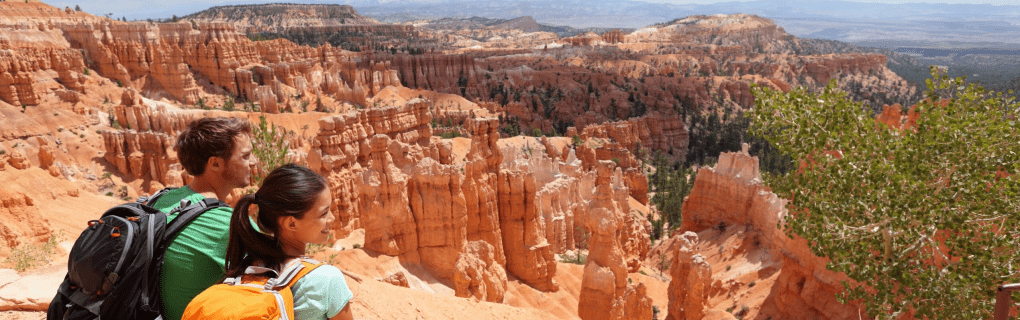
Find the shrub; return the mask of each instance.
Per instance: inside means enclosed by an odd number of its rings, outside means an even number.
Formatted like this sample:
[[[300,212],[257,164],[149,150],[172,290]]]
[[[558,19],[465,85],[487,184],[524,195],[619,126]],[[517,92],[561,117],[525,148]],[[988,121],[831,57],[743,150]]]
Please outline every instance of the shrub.
[[[530,136],[535,137],[540,137],[543,135],[540,129],[538,128],[533,128],[530,132]]]
[[[566,253],[560,254],[560,258],[564,261],[563,262],[575,264],[582,265],[586,264],[587,259],[587,255],[580,253],[580,251],[575,252],[577,253],[571,254]]]
[[[51,256],[56,252],[55,249],[62,236],[58,234],[52,234],[44,244],[25,243],[12,250],[11,254],[4,261],[5,264],[11,264],[17,272],[23,272],[29,269],[49,264],[52,261]]]
[[[751,133],[763,137],[798,163],[805,163],[805,169],[765,179],[779,196],[790,199],[787,205],[791,213],[780,227],[807,240],[816,255],[832,259],[827,265],[832,271],[843,272],[854,281],[843,281],[846,289],[837,296],[841,302],[861,301],[869,315],[892,319],[911,311],[916,319],[991,319],[997,285],[1020,282],[1019,264],[1020,217],[1015,209],[1020,207],[1020,153],[1016,152],[1020,134],[1016,121],[1020,105],[1011,98],[982,89],[959,78],[951,79],[932,68],[932,79],[927,79],[927,98],[916,105],[920,117],[915,127],[900,131],[875,122],[866,106],[849,100],[846,93],[837,90],[835,79],[818,94],[800,88],[784,93],[756,87]]]
[[[235,109],[235,104],[233,96],[231,94],[227,93],[224,98],[224,103],[223,110],[226,111],[234,111]]]
[[[255,173],[253,176],[256,185],[260,185],[269,172],[278,167],[286,163],[286,156],[289,151],[289,145],[285,138],[285,132],[277,129],[276,125],[268,124],[264,115],[260,115],[258,124],[253,126],[252,152],[258,161]]]

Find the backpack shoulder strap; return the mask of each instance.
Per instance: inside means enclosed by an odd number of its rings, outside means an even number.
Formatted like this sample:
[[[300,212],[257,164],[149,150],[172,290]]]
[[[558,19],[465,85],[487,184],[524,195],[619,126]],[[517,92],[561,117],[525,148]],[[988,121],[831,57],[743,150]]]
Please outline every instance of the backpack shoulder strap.
[[[169,242],[185,227],[197,218],[201,214],[213,208],[228,207],[230,206],[225,203],[215,198],[206,198],[201,201],[173,211],[179,211],[179,215],[168,224],[165,235],[165,239]]]
[[[142,196],[137,199],[136,202],[139,203],[151,206],[153,206],[159,199],[161,197],[170,191],[177,189],[176,187],[171,187],[167,188],[164,188],[149,196]]]
[[[278,288],[283,287],[290,287],[301,278],[324,264],[321,262],[307,258],[302,258],[289,264],[280,274],[280,276],[275,279],[274,283]]]

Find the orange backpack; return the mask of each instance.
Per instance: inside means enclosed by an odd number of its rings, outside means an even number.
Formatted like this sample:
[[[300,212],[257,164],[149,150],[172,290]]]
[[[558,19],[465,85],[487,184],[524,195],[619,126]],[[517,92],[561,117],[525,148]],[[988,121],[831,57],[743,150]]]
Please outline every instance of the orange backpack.
[[[193,299],[188,305],[181,320],[202,319],[230,319],[234,320],[257,319],[280,319],[287,320],[294,319],[294,304],[291,286],[302,277],[323,264],[314,260],[303,258],[290,263],[279,273],[269,268],[251,266],[246,269],[243,275],[237,277],[225,279],[223,283],[215,285],[205,290]]]

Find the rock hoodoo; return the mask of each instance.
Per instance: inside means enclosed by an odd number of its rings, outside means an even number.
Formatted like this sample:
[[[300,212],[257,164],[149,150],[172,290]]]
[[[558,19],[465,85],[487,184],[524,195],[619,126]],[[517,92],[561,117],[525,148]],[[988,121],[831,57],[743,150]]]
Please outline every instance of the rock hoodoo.
[[[706,262],[704,257],[696,253],[698,238],[697,234],[688,231],[681,235],[674,236],[677,240],[674,251],[674,259],[670,269],[671,280],[669,287],[669,294],[670,298],[666,320],[674,320],[701,319],[705,317],[709,304],[709,295],[711,287],[711,266]]]
[[[613,195],[627,192],[617,177],[612,176],[615,165],[612,161],[600,161],[597,168],[596,189],[589,214],[582,220],[586,229],[591,230],[590,250],[585,267],[577,314],[583,319],[643,319],[652,317],[651,302],[646,295],[643,284],[632,285],[627,283],[627,269],[623,247],[619,240],[624,228],[624,216],[629,216],[628,211],[623,211]]]

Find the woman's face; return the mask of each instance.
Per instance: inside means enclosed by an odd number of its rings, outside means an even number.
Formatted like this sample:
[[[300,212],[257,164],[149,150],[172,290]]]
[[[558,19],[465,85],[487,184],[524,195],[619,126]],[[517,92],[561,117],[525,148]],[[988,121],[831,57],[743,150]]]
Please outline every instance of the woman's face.
[[[317,200],[309,210],[305,212],[302,218],[297,220],[297,231],[296,235],[299,241],[303,243],[327,244],[330,239],[331,232],[330,228],[335,218],[330,209],[331,197],[328,186],[318,196]]]

